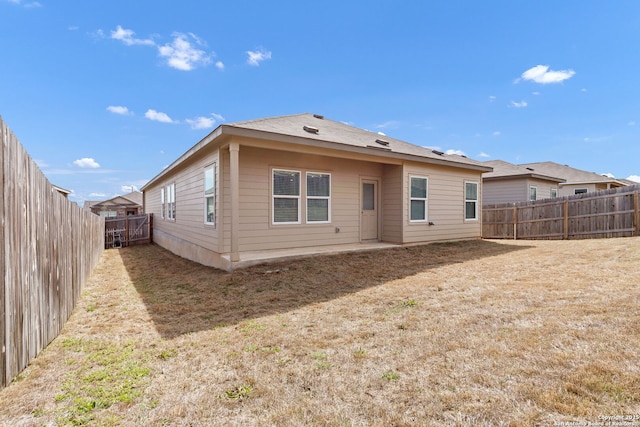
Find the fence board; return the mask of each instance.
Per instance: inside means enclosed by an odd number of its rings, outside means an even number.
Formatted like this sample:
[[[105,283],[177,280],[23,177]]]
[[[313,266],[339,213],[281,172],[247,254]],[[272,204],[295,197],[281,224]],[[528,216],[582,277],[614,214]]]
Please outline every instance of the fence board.
[[[80,297],[81,289],[91,271],[98,261],[104,246],[104,220],[69,201],[52,186],[0,117],[0,185],[3,194],[0,200],[0,214],[2,225],[0,232],[0,272],[3,278],[0,295],[0,388],[5,387],[17,375],[58,335]]]
[[[105,244],[105,248],[121,247],[139,244],[150,243],[152,234],[152,214],[144,214],[142,215],[130,215],[118,217],[105,218],[105,234],[104,238]]]
[[[639,198],[640,185],[636,185],[561,198],[529,202],[495,204],[483,206],[483,238],[534,239],[573,239],[640,236]],[[513,231],[509,232],[510,227]]]

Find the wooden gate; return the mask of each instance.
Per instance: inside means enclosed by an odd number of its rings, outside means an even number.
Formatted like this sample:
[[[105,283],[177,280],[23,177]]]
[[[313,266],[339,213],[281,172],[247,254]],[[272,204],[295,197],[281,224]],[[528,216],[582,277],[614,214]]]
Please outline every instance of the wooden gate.
[[[144,214],[142,215],[132,215],[108,218],[105,218],[105,248],[119,248],[139,244],[146,244],[152,242],[152,234],[153,214]]]

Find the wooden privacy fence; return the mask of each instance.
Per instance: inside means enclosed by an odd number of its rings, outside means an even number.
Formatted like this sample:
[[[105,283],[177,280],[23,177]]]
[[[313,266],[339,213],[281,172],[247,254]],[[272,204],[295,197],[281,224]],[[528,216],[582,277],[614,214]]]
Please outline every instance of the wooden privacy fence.
[[[116,248],[139,244],[152,243],[153,214],[144,214],[142,215],[132,215],[117,217],[105,218],[105,248]]]
[[[483,238],[517,239],[580,239],[640,236],[640,225],[639,202],[640,185],[635,185],[566,197],[528,202],[484,205],[482,211],[483,219],[482,234]]]
[[[103,250],[104,228],[103,219],[69,201],[52,186],[0,117],[0,186],[2,190],[0,201],[0,212],[2,224],[0,231],[0,271],[3,281],[0,291],[0,390],[8,384],[58,335],[79,299],[82,286],[97,263]]]

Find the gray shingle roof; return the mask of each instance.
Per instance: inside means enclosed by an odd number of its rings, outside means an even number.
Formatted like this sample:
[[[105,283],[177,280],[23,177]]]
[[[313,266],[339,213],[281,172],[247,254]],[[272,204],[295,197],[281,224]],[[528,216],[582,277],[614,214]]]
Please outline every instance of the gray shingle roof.
[[[483,163],[463,156],[441,153],[428,148],[419,146],[397,139],[328,119],[318,115],[305,113],[293,115],[274,117],[240,122],[222,125],[228,127],[263,132],[276,135],[284,135],[333,144],[336,149],[356,147],[369,150],[373,153],[380,155],[389,155],[398,154],[418,157],[426,161],[432,160],[437,163],[455,163],[461,166],[470,166],[476,169],[481,169],[486,167]]]
[[[539,173],[562,178],[566,181],[564,185],[573,184],[602,183],[612,183],[620,185],[624,185],[623,183],[613,178],[591,172],[585,171],[568,166],[549,161],[543,162],[522,164],[519,166],[528,167]]]
[[[557,183],[565,182],[565,179],[554,176],[550,176],[534,169],[534,168],[513,164],[500,160],[484,161],[483,164],[484,164],[493,168],[493,172],[483,173],[483,180],[494,180],[516,178],[533,178],[550,181]]]

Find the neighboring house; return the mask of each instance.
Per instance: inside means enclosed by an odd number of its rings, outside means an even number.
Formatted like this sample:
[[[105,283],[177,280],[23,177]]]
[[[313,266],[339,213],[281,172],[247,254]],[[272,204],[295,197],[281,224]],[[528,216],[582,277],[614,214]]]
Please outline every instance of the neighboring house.
[[[492,167],[494,171],[483,174],[483,189],[482,198],[484,204],[491,204],[517,202],[522,202],[557,197],[559,194],[559,186],[566,180],[553,176],[549,176],[534,169],[526,166],[512,164],[501,160],[483,161],[484,165]]]
[[[96,214],[105,217],[111,217],[142,214],[143,210],[142,203],[143,199],[142,192],[135,191],[125,195],[116,197],[103,201],[85,201],[84,208],[89,209]]]
[[[619,180],[595,173],[573,168],[567,165],[563,165],[553,162],[548,161],[544,162],[521,164],[520,166],[526,167],[540,174],[561,178],[565,181],[559,184],[559,189],[558,196],[567,196],[603,190],[624,186],[627,185]]]
[[[491,168],[463,156],[449,155],[310,114],[301,114],[221,125],[167,167],[142,188],[145,212],[154,214],[153,241],[179,255],[203,264],[228,270],[248,264],[248,252],[253,252],[375,242],[406,244],[481,237],[481,174]]]

